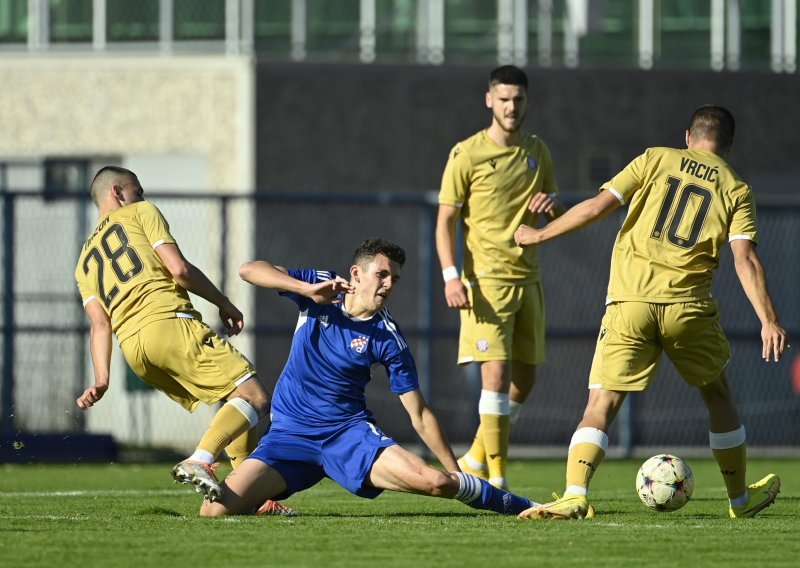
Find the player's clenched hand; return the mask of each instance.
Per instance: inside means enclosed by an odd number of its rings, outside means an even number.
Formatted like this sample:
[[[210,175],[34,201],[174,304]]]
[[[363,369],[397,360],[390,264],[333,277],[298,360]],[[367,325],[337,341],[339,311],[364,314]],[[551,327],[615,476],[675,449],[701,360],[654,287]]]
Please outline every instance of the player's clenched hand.
[[[779,361],[785,349],[789,348],[787,332],[776,322],[768,322],[762,326],[762,358],[768,362],[772,358],[775,362]]]
[[[557,202],[550,194],[539,192],[532,198],[528,206],[529,211],[536,213],[541,213],[552,214]]]
[[[456,278],[455,278],[445,282],[445,295],[448,307],[456,309],[471,309],[466,287],[462,281]]]
[[[108,388],[108,384],[96,384],[85,390],[83,394],[76,401],[78,406],[82,409],[87,409],[92,406],[102,398]]]
[[[348,281],[340,277],[336,277],[336,279],[320,282],[310,285],[305,295],[317,304],[334,304],[341,303],[342,299],[341,294],[353,294],[354,288],[350,285]]]
[[[517,245],[521,247],[538,244],[540,241],[539,235],[540,231],[522,223],[514,233],[514,238]]]
[[[243,314],[229,301],[228,301],[219,306],[219,315],[224,325],[227,336],[231,336],[236,335],[242,331],[243,327]]]

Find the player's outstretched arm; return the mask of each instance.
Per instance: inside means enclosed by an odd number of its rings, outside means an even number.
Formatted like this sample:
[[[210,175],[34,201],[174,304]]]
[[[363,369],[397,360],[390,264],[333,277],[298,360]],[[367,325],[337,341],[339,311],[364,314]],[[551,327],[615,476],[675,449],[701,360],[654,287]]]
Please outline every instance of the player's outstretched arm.
[[[466,288],[463,282],[459,279],[456,267],[455,244],[456,224],[460,214],[460,209],[451,205],[439,204],[435,234],[436,248],[443,272],[445,283],[445,296],[448,307],[456,309],[469,309],[470,305]]]
[[[400,399],[411,419],[412,425],[422,440],[433,453],[447,471],[452,472],[460,471],[454,454],[445,433],[433,411],[429,408],[421,392],[417,389],[400,395]]]
[[[762,325],[762,358],[767,362],[771,358],[777,362],[789,344],[788,335],[779,322],[767,285],[765,272],[756,251],[755,243],[747,239],[737,239],[730,242],[734,260],[735,270],[744,290]]]
[[[185,258],[176,244],[166,242],[155,249],[165,266],[177,283],[186,290],[203,298],[218,307],[219,314],[229,336],[238,334],[243,328],[243,316],[239,309],[219,290],[201,270],[192,264]]]
[[[603,190],[598,195],[579,203],[540,229],[536,229],[527,225],[520,225],[514,236],[516,243],[521,247],[540,244],[542,242],[579,229],[603,218],[619,207],[621,203],[614,194],[607,190]]]
[[[247,282],[261,287],[299,294],[306,297],[319,304],[339,303],[341,293],[353,293],[353,288],[347,281],[340,277],[334,279],[311,284],[290,276],[284,268],[276,266],[265,260],[257,260],[243,263],[239,271],[240,277]]]
[[[95,384],[88,388],[76,401],[78,406],[83,409],[87,409],[92,406],[102,398],[109,386],[111,354],[112,350],[112,328],[110,318],[97,300],[91,300],[85,305],[85,310],[90,323],[90,348],[95,379]]]

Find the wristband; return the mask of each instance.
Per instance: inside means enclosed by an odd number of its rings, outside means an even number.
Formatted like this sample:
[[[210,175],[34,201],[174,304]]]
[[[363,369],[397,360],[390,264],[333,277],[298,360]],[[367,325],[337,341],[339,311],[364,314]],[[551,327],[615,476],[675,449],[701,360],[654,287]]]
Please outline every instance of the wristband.
[[[450,266],[442,270],[442,273],[444,281],[447,282],[451,280],[460,278],[459,277],[458,269],[454,266]]]

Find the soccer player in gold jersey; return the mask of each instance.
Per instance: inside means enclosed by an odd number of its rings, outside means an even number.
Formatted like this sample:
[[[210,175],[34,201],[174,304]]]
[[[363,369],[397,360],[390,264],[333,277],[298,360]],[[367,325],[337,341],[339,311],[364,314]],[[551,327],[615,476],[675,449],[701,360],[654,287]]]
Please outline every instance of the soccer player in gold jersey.
[[[173,468],[172,475],[177,482],[192,484],[209,499],[217,498],[222,492],[213,472],[213,463],[225,448],[234,468],[254,449],[258,436],[254,428],[268,413],[270,396],[258,379],[252,364],[227,341],[205,324],[191,303],[188,292],[197,294],[217,306],[228,336],[238,334],[243,328],[243,315],[200,270],[185,259],[170,232],[167,222],[155,205],[145,201],[139,180],[131,170],[108,165],[97,173],[91,184],[91,195],[100,217],[98,224],[83,246],[75,275],[91,330],[91,351],[95,381],[77,400],[79,408],[89,409],[103,397],[109,386],[112,334],[116,335],[121,351],[132,370],[145,381],[191,412],[201,401],[210,405],[225,400],[193,454]]]
[[[539,230],[522,224],[514,235],[519,246],[528,247],[591,224],[625,204],[629,209],[613,248],[606,312],[603,319],[590,374],[588,404],[569,446],[565,494],[561,499],[524,511],[519,518],[582,518],[586,515],[588,486],[608,447],[608,430],[628,392],[647,389],[664,351],[687,383],[697,388],[709,412],[709,442],[727,488],[730,518],[751,517],[773,503],[780,488],[780,478],[772,473],[752,485],[746,486],[746,435],[733,401],[724,370],[730,357],[729,342],[720,326],[717,304],[710,294],[713,275],[719,263],[720,248],[729,241],[737,275],[761,323],[762,358],[778,362],[788,345],[787,333],[780,324],[768,289],[764,269],[756,252],[757,232],[753,192],[725,160],[733,143],[735,120],[724,107],[709,105],[695,110],[685,135],[687,149],[649,148],[601,188],[599,194],[573,207],[561,217]]]
[[[479,406],[480,424],[470,449],[458,462],[463,471],[486,478],[497,487],[507,488],[506,467],[510,429],[534,384],[536,365],[545,360],[545,312],[536,247],[519,248],[514,241],[514,230],[521,224],[535,225],[540,213],[552,218],[562,214],[549,148],[539,137],[521,130],[528,106],[528,81],[525,72],[513,66],[503,66],[491,71],[485,101],[493,116],[489,127],[460,142],[452,149],[442,178],[436,233],[436,245],[445,283],[445,297],[449,307],[460,310],[461,323],[458,364],[480,363],[482,388]],[[463,269],[460,278],[456,265],[456,226],[459,218],[463,221],[464,249]]]

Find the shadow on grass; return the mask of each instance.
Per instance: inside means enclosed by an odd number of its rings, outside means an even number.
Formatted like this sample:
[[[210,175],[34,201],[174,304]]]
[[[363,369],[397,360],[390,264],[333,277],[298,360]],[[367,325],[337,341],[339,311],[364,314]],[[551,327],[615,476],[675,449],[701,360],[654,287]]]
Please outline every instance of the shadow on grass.
[[[484,513],[480,511],[467,511],[463,512],[398,512],[387,514],[364,512],[366,513],[339,513],[333,512],[303,513],[302,516],[321,518],[385,518],[389,519],[400,518],[421,518],[425,517],[442,518],[472,518],[485,515],[492,516],[504,516],[513,517],[513,515],[499,515],[488,512]]]
[[[149,507],[139,510],[135,514],[139,516],[154,515],[174,517],[182,517],[185,515],[177,511],[161,507],[155,506],[153,507]]]

